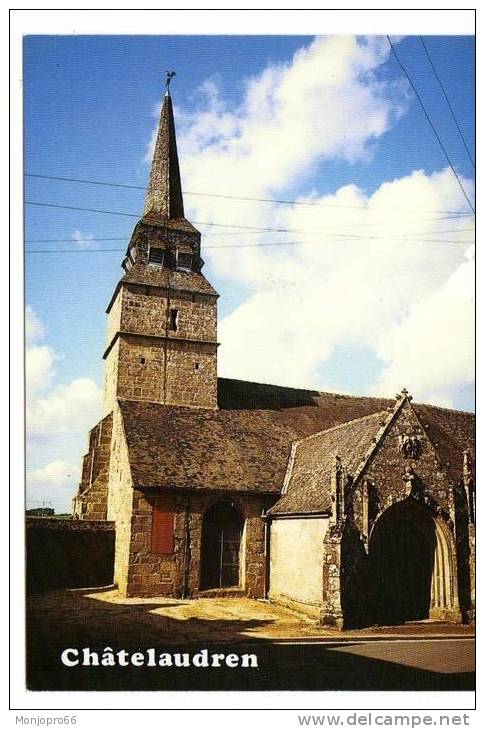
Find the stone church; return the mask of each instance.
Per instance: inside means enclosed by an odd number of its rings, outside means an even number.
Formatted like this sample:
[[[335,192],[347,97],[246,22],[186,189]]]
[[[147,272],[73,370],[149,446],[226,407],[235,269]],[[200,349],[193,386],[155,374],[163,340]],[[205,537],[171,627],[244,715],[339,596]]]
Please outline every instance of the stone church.
[[[113,521],[116,528],[114,580],[123,595],[187,597],[242,594],[286,604],[326,624],[340,628],[421,620],[468,621],[474,618],[474,417],[468,413],[413,403],[406,389],[391,399],[352,397],[217,377],[217,293],[202,273],[201,234],[185,217],[171,98],[166,90],[143,216],[135,227],[122,264],[124,272],[108,305],[103,418],[90,432],[88,452],[83,459],[82,480],[73,506],[75,518]]]

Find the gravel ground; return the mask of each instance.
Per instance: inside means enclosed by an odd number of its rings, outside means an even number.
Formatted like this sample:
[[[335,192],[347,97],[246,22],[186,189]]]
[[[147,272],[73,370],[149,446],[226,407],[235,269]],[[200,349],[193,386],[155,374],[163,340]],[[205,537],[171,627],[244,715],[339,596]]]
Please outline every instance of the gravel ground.
[[[46,639],[66,644],[68,637],[86,641],[92,645],[101,642],[106,645],[113,642],[128,645],[180,644],[230,641],[303,639],[322,638],[347,639],[381,637],[385,638],[400,637],[470,636],[474,634],[473,627],[440,623],[422,622],[396,626],[367,628],[343,633],[319,627],[287,609],[267,602],[238,597],[183,600],[162,597],[150,598],[126,598],[119,595],[115,589],[68,590],[29,596],[27,606],[28,624],[39,640],[43,633]]]

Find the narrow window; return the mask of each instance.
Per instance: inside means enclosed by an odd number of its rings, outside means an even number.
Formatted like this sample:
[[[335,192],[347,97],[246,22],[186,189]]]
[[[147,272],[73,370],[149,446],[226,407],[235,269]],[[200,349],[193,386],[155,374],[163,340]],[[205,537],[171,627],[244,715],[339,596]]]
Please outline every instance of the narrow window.
[[[170,313],[169,328],[172,331],[177,331],[178,327],[178,310],[176,309],[170,309]]]
[[[189,253],[181,252],[177,250],[176,260],[177,270],[188,272],[190,272],[192,266],[192,262],[193,256]]]
[[[151,552],[157,554],[173,554],[174,548],[174,533],[175,513],[164,510],[159,502],[155,502],[153,510],[152,519]]]
[[[140,362],[143,366],[146,363],[146,359],[143,357],[141,359],[140,357]]]
[[[200,363],[196,362],[194,364],[194,368],[197,372],[199,369],[199,364]]]
[[[165,252],[163,249],[155,248],[150,247],[149,254],[149,263],[155,265],[163,266],[164,260],[164,256]]]

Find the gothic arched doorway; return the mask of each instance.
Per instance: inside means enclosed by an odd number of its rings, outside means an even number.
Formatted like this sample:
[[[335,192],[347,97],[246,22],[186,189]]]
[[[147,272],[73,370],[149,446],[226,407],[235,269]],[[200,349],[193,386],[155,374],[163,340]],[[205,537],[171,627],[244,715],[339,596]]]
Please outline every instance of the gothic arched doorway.
[[[369,555],[371,579],[373,622],[380,624],[399,624],[409,621],[422,620],[430,618],[457,619],[458,613],[456,605],[456,568],[449,529],[440,517],[434,517],[427,508],[411,499],[407,499],[386,510],[377,521],[372,532],[369,544]]]
[[[209,508],[204,517],[202,529],[200,587],[204,589],[234,587],[241,585],[241,567],[242,537],[244,525],[244,519],[233,505],[225,501],[219,501]]]

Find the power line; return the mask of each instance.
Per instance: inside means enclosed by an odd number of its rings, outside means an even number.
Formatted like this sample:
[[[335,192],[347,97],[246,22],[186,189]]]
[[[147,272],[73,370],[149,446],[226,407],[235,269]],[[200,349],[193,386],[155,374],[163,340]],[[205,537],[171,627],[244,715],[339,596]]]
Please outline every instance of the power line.
[[[452,106],[443,84],[438,74],[427,47],[422,36],[419,36],[419,38],[432,69],[435,77],[439,84],[454,122],[474,170],[475,168],[475,163],[472,156],[453,110]]]
[[[292,229],[249,226],[245,226],[230,224],[213,223],[201,221],[193,221],[194,225],[205,225],[213,227],[237,229],[240,230],[249,230],[257,232],[285,233],[304,234],[315,234],[315,231],[309,231]],[[32,201],[25,201],[25,204],[34,206],[77,211],[91,212],[103,214],[124,216],[134,218],[140,218],[139,214],[117,211],[113,211],[101,209],[96,209],[77,206],[70,206],[57,204],[36,202]]]
[[[317,245],[323,242],[330,243],[335,243],[356,242],[356,239],[351,237],[337,240],[311,241],[304,242],[298,241],[290,241],[267,243],[261,243],[234,245],[213,245],[205,246],[205,249],[213,249],[238,250],[243,248],[256,247],[260,248],[265,247],[276,247],[294,245]],[[125,252],[125,248],[85,249],[26,249],[26,253],[96,253],[119,252]],[[475,240],[457,240],[435,239],[405,238],[396,238],[374,237],[369,240],[378,241],[383,241],[387,240],[400,241],[404,243],[430,243],[473,244]]]
[[[366,212],[375,211],[393,210],[397,208],[375,208],[366,206],[350,205],[343,205],[305,201],[285,200],[279,199],[236,196],[226,195],[211,193],[189,192],[184,190],[182,194],[192,196],[211,197],[225,199],[255,202],[262,202],[286,205],[344,209],[351,209],[362,210]],[[139,190],[146,191],[147,187],[127,184],[67,177],[26,173],[26,177],[63,181],[100,186]],[[431,210],[412,208],[398,208],[401,210],[405,209],[419,212],[434,213],[444,213],[459,216],[467,214],[461,211]]]
[[[194,221],[196,225],[206,225],[215,226],[221,228],[236,228],[242,230],[251,230],[262,233],[291,233],[301,235],[313,235],[322,234],[318,231],[310,230],[298,230],[286,228],[270,228],[242,225],[233,225],[226,223],[206,223]],[[32,202],[26,199],[25,204],[51,208],[59,208],[63,210],[79,210],[98,213],[102,213],[110,215],[123,215],[138,218],[138,214],[132,213],[117,212],[112,210],[102,210],[95,208],[91,208],[75,207],[71,205],[60,205],[52,203],[48,203]],[[332,233],[332,235],[341,238],[352,238],[368,240],[370,236],[351,235],[347,233]]]
[[[24,239],[24,243],[69,243],[76,244],[80,241],[78,241],[72,237],[70,238],[44,239]],[[422,232],[421,235],[433,235],[437,233],[443,234],[468,232],[474,232],[476,228],[472,227],[473,228],[461,228],[441,230],[436,231]],[[127,235],[122,237],[112,237],[90,238],[86,239],[85,243],[90,243],[108,241],[123,241],[127,239]],[[216,237],[225,237],[225,235],[229,235],[233,236],[238,235],[247,235],[258,234],[258,231],[253,231],[255,232],[242,234],[243,233],[220,234]],[[345,236],[346,234],[339,234],[329,231],[329,235],[338,235]],[[321,233],[317,232],[312,233],[308,232],[309,235],[321,235]],[[416,235],[417,233],[411,234]]]
[[[418,235],[393,237],[384,235],[366,236],[350,235],[342,234],[335,234],[329,237],[322,237],[320,234],[320,240],[315,242],[340,242],[365,240],[374,241],[378,240],[412,242],[451,243],[463,244],[464,243],[473,243],[474,239],[470,240],[448,239],[434,239],[419,237],[412,237]],[[205,245],[203,249],[220,248],[234,248],[257,247],[297,244],[302,243],[299,241],[279,241],[268,243],[254,243],[229,245],[221,244]],[[78,249],[88,251],[92,250],[123,250],[121,249],[92,249],[84,247]],[[60,240],[56,242],[64,242],[74,244],[78,242],[71,240]],[[96,242],[96,239],[90,239],[88,243]],[[311,240],[304,244],[313,244]],[[27,250],[39,250],[34,248],[26,249]],[[37,241],[41,243],[46,241]],[[66,251],[71,249],[62,249]]]
[[[474,214],[475,210],[467,194],[459,176],[450,158],[432,121],[414,84],[405,68],[399,58],[388,34],[386,36],[392,52],[397,62],[405,75],[415,94],[437,140],[454,174],[465,198]]]

